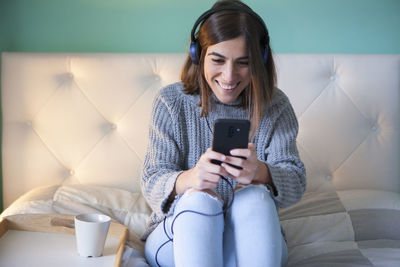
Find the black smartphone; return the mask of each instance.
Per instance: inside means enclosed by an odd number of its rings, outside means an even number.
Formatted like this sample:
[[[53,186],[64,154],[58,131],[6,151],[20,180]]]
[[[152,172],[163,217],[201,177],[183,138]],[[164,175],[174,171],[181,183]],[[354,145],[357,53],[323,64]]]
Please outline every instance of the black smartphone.
[[[213,137],[212,144],[212,150],[226,155],[230,155],[230,150],[237,148],[248,148],[248,143],[250,124],[250,120],[236,119],[217,119],[214,123]],[[211,160],[212,163],[220,165],[222,163],[217,160]],[[241,169],[240,167],[232,165],[234,167]]]

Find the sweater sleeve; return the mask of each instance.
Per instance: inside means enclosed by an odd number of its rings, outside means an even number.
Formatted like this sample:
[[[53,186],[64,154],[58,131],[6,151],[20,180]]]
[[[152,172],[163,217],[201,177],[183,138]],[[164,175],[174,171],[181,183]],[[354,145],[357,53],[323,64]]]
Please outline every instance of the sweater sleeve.
[[[178,176],[182,171],[180,165],[181,157],[176,135],[177,131],[177,124],[172,115],[172,105],[173,101],[168,101],[161,93],[154,101],[149,130],[149,141],[141,175],[141,184],[142,192],[148,203],[155,213],[168,213],[168,200],[170,195],[174,188],[175,183]]]
[[[300,200],[306,188],[306,176],[304,164],[300,159],[299,156],[296,143],[296,139],[298,132],[298,124],[296,116],[292,107],[286,96],[285,96],[272,108],[272,112],[276,115],[272,129],[271,138],[265,149],[265,162],[268,166],[276,191],[273,197],[278,207],[283,208],[292,205]]]

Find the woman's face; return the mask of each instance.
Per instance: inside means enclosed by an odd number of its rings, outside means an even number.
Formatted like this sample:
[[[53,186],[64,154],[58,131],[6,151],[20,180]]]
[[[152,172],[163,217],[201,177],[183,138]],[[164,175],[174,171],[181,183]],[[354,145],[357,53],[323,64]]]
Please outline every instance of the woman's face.
[[[244,37],[239,37],[237,38],[225,41],[209,46],[206,52],[204,63],[204,73],[206,81],[219,101],[223,103],[230,103],[236,100],[242,91],[249,85],[250,81],[249,60],[246,43]]]

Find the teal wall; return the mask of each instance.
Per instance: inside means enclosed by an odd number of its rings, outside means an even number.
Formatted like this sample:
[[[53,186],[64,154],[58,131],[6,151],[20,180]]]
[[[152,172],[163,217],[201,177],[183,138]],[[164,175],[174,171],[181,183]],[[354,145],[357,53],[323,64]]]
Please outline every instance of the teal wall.
[[[201,13],[210,7],[214,0],[0,0],[0,51],[49,52],[187,52],[190,31],[193,23]],[[400,53],[400,0],[243,0],[263,17],[270,31],[272,49],[279,53],[365,53],[369,54],[382,53]]]
[[[196,18],[212,4],[214,0],[9,0],[0,0],[0,50],[5,51],[61,52],[69,51],[74,52],[186,52],[191,27]],[[274,50],[281,53],[400,53],[400,0],[244,0],[264,18],[269,28]]]

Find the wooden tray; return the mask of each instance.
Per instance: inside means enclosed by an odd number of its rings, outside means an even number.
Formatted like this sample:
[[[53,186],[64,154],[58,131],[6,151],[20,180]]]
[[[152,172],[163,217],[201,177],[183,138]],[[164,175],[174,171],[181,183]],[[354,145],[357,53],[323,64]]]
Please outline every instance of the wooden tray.
[[[0,238],[9,230],[24,231],[60,234],[75,235],[74,224],[74,215],[54,214],[22,214],[20,215],[13,215],[2,218],[0,218]],[[125,243],[128,236],[128,228],[125,226],[115,222],[111,222],[108,234],[107,239],[112,238],[119,240],[117,248],[113,253],[115,254],[115,259],[114,266],[119,267],[121,263]],[[21,251],[19,255],[23,256],[25,252]],[[70,249],[76,249],[76,246]],[[101,259],[101,257],[95,259]],[[61,263],[62,259],[60,259]]]

